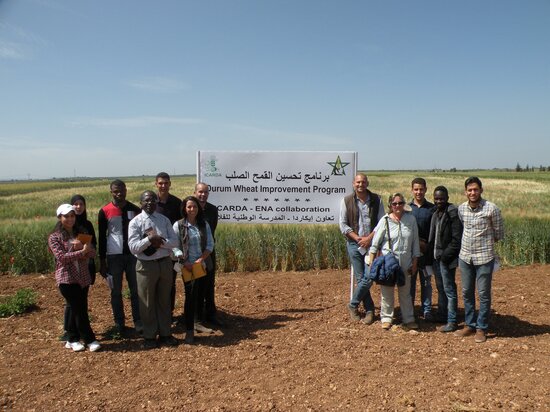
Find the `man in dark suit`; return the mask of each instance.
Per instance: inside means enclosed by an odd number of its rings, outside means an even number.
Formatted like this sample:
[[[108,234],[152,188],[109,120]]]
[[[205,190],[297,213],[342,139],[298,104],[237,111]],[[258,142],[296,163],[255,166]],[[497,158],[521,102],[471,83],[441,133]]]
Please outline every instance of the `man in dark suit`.
[[[223,326],[217,316],[217,309],[215,303],[215,282],[216,262],[215,249],[211,255],[213,265],[211,269],[207,270],[207,274],[199,284],[197,307],[197,316],[199,320],[203,320],[215,326]],[[194,195],[198,200],[203,210],[204,216],[209,225],[215,242],[215,232],[218,221],[218,210],[216,206],[208,202],[209,188],[206,183],[200,182],[195,185]]]

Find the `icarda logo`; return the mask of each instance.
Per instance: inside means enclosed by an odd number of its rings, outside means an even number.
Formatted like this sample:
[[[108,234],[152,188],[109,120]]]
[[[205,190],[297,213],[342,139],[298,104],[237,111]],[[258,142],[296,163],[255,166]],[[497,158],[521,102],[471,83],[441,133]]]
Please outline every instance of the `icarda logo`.
[[[349,165],[351,163],[347,162],[342,162],[340,156],[338,155],[335,162],[327,162],[332,168],[332,170],[331,175],[340,176],[344,176],[346,175],[345,171],[345,167]]]
[[[201,167],[203,176],[210,177],[221,177],[222,175],[216,165],[217,160],[216,156],[212,155],[211,156],[201,160]]]

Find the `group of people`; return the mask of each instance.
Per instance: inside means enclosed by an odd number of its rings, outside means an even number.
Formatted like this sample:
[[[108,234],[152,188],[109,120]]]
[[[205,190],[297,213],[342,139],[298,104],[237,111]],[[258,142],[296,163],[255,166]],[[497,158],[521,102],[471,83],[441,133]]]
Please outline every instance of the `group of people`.
[[[124,307],[122,297],[123,279],[125,275],[130,293],[131,309],[135,331],[143,337],[143,349],[152,349],[161,345],[174,346],[180,343],[171,333],[174,316],[177,276],[184,268],[191,272],[194,264],[204,268],[204,276],[184,280],[185,300],[184,307],[185,343],[194,344],[195,332],[211,333],[213,329],[202,324],[207,321],[213,328],[223,326],[217,315],[215,300],[215,270],[214,235],[218,221],[218,209],[208,202],[209,190],[206,183],[196,183],[193,195],[181,200],[170,193],[170,176],[164,171],[156,175],[155,184],[157,191],[147,190],[140,195],[140,207],[126,200],[127,190],[124,181],[116,180],[110,183],[111,202],[101,208],[98,214],[98,228],[97,239],[92,223],[87,219],[85,198],[79,195],[73,196],[70,203],[60,205],[56,212],[58,221],[47,242],[55,260],[55,279],[61,294],[65,300],[65,347],[77,352],[85,350],[96,351],[101,347],[90,325],[88,314],[88,292],[95,279],[96,245],[100,264],[99,272],[111,289],[111,304],[114,321],[113,332],[124,336],[126,331]]]
[[[88,292],[95,279],[96,246],[100,264],[99,273],[107,280],[111,290],[111,303],[116,332],[124,336],[126,328],[122,291],[124,275],[130,291],[132,318],[136,332],[142,336],[144,349],[156,348],[159,344],[173,346],[180,343],[170,332],[174,317],[177,276],[181,269],[193,273],[193,265],[202,267],[206,276],[184,282],[185,298],[183,320],[185,327],[185,343],[194,344],[195,332],[213,332],[203,321],[214,327],[223,326],[216,314],[214,235],[218,221],[218,209],[208,202],[209,189],[206,183],[197,183],[193,194],[181,200],[170,193],[170,175],[161,171],[154,180],[157,191],[147,190],[140,195],[140,207],[126,200],[127,190],[124,181],[116,180],[110,183],[111,202],[101,208],[98,214],[98,228],[97,239],[92,223],[87,219],[85,198],[80,195],[73,196],[70,203],[60,205],[56,212],[58,221],[47,242],[55,260],[55,280],[66,303],[64,325],[66,336],[65,347],[74,351],[97,351],[101,347],[91,327],[88,315]],[[404,194],[394,193],[389,196],[386,214],[381,196],[368,190],[369,182],[365,174],[359,173],[353,179],[353,193],[343,198],[340,207],[339,226],[347,241],[347,250],[356,284],[348,306],[351,318],[369,325],[375,322],[375,307],[370,291],[373,281],[369,271],[377,255],[394,255],[404,277],[397,285],[402,328],[418,329],[414,311],[416,279],[420,279],[421,314],[425,321],[445,323],[438,329],[462,337],[475,335],[475,342],[484,342],[489,327],[492,275],[496,260],[495,243],[504,237],[503,222],[498,206],[482,198],[483,188],[480,178],[472,177],[465,180],[466,201],[457,207],[450,202],[447,187],[437,186],[433,193],[434,204],[426,200],[427,184],[424,178],[414,178],[411,183],[412,201],[407,205]],[[394,297],[396,285],[381,284],[380,320],[383,329],[390,329],[396,320]],[[465,317],[463,329],[459,329],[457,315],[458,297],[455,275],[456,267],[460,268]],[[438,294],[437,313],[432,313],[432,275],[434,275]],[[476,314],[476,286],[479,298],[479,310]],[[362,302],[366,316],[361,317],[359,307]]]
[[[360,173],[355,176],[353,184],[354,192],[341,200],[339,224],[341,232],[346,237],[348,254],[355,282],[348,308],[352,320],[370,324],[375,321],[374,304],[370,291],[372,285],[371,266],[378,255],[394,254],[404,278],[397,286],[402,329],[418,329],[414,311],[417,277],[420,283],[421,314],[425,321],[444,323],[438,330],[444,333],[452,332],[459,337],[475,335],[475,343],[486,342],[491,306],[491,288],[493,271],[498,258],[495,249],[495,243],[504,237],[503,220],[499,208],[494,204],[482,198],[483,188],[481,180],[477,177],[466,178],[464,187],[467,200],[457,207],[449,202],[448,189],[444,186],[437,186],[433,193],[434,204],[426,200],[427,185],[424,178],[414,178],[411,183],[412,201],[407,205],[404,194],[394,193],[389,196],[386,215],[381,196],[368,190],[369,182],[365,174]],[[394,323],[398,323],[394,311],[394,297],[396,285],[381,284],[380,320],[383,329],[391,329]],[[459,329],[457,316],[458,296],[455,278],[457,266],[460,270],[465,319],[463,328]],[[432,275],[434,275],[438,293],[437,312],[432,313]],[[362,317],[358,309],[362,301],[366,314]],[[476,286],[479,300],[479,310],[476,314]]]

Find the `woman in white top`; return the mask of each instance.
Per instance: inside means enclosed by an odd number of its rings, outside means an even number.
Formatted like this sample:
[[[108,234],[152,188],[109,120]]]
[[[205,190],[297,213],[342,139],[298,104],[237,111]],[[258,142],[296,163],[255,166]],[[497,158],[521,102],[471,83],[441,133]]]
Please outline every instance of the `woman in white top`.
[[[398,192],[389,196],[388,208],[389,212],[381,219],[374,230],[375,234],[369,252],[369,262],[373,261],[379,250],[384,255],[391,253],[395,255],[405,276],[405,285],[397,287],[400,306],[404,329],[418,329],[418,325],[415,321],[413,305],[410,290],[411,274],[416,272],[417,266],[417,259],[420,255],[418,229],[416,220],[412,213],[406,210],[406,204],[404,196]],[[381,291],[381,304],[380,315],[383,329],[389,330],[392,324],[394,312],[394,294],[395,286],[388,286],[380,285]],[[391,238],[391,246],[387,239]],[[387,231],[387,226],[389,230],[389,237]],[[386,219],[388,224],[386,227]]]

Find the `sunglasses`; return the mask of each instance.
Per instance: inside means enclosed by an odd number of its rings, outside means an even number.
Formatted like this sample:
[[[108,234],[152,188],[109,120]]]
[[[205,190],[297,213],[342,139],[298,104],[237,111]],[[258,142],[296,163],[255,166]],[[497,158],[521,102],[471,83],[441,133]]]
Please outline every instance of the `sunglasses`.
[[[399,202],[393,202],[392,201],[391,206],[397,207],[395,206],[402,206],[406,203],[403,201]]]

